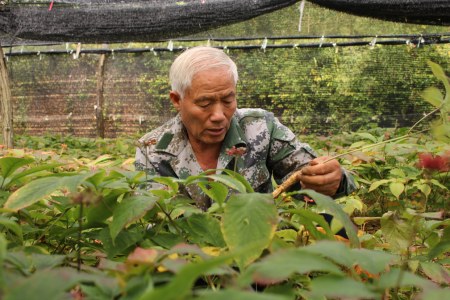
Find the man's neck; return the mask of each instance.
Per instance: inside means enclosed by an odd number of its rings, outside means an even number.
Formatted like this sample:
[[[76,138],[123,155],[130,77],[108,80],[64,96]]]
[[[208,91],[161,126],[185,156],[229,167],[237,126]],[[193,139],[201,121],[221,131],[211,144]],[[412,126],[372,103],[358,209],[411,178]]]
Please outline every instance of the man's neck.
[[[208,170],[209,169],[215,169],[217,168],[218,160],[220,153],[221,148],[221,144],[208,145],[195,143],[191,143],[192,148],[195,155],[199,164],[204,171]]]

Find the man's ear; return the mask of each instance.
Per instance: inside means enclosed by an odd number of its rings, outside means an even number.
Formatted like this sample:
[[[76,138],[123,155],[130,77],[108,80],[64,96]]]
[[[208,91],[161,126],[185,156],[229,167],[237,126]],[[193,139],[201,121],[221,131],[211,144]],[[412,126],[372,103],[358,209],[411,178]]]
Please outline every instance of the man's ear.
[[[173,105],[177,110],[178,111],[180,110],[181,98],[178,92],[174,91],[170,91],[170,94],[169,94],[171,101]]]

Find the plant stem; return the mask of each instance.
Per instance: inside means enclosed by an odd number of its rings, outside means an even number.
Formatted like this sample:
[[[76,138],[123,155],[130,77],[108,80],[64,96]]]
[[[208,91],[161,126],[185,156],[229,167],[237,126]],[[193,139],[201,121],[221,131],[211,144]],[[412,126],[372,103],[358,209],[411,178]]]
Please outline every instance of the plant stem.
[[[408,136],[412,131],[413,129],[425,119],[435,113],[439,111],[443,106],[442,104],[441,106],[435,109],[429,113],[427,114],[414,124],[409,130],[407,134]]]
[[[181,231],[177,224],[174,222],[169,213],[166,212],[161,205],[157,202],[156,203],[156,204],[160,209],[166,216],[168,219],[170,224],[174,226],[175,229],[180,236],[183,236]]]
[[[81,269],[81,246],[82,230],[82,226],[83,208],[83,203],[80,203],[80,207],[79,214],[78,223],[79,227],[78,232],[78,240],[77,259],[77,270],[80,271]]]

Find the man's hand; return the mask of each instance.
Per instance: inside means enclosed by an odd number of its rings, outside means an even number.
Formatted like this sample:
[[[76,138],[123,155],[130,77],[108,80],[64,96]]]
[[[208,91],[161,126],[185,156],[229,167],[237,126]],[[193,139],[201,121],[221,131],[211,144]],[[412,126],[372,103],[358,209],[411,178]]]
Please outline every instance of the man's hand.
[[[340,165],[338,161],[334,159],[323,163],[325,161],[329,159],[329,157],[323,156],[324,157],[319,157],[311,161],[308,166],[302,168],[301,185],[303,189],[311,189],[323,194],[330,196],[335,195],[339,187],[342,176],[343,176]]]

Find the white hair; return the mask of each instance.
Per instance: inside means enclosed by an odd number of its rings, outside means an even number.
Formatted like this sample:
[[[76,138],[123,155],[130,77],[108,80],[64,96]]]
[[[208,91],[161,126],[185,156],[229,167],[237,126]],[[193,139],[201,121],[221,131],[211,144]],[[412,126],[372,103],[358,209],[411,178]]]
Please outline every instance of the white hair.
[[[191,86],[193,77],[199,72],[212,69],[223,68],[227,68],[231,77],[236,85],[238,80],[238,74],[236,65],[230,57],[221,50],[216,48],[203,46],[197,46],[199,47],[194,47],[187,50],[177,57],[171,66],[169,76],[172,90],[176,92],[183,98],[185,93]]]

